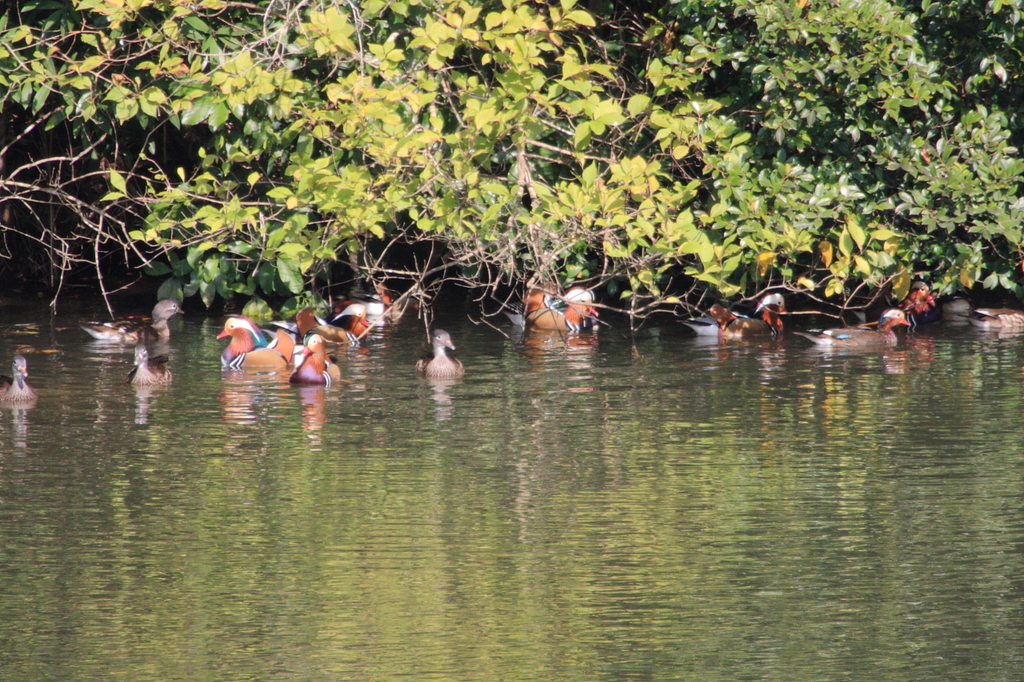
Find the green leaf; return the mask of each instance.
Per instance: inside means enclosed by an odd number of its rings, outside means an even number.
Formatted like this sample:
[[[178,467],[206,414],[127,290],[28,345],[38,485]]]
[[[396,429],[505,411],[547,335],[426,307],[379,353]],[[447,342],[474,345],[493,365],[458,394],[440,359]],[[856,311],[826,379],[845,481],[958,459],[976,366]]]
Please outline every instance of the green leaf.
[[[207,281],[199,281],[199,291],[201,299],[206,307],[210,307],[215,299],[217,294],[217,285],[215,280]]]
[[[627,106],[630,116],[635,117],[639,114],[647,110],[650,104],[650,97],[642,94],[638,94],[629,99]]]
[[[863,248],[866,239],[865,234],[859,223],[859,220],[853,216],[848,216],[846,223],[846,229],[848,230],[851,237],[859,248]]]
[[[259,323],[273,319],[273,311],[265,300],[257,296],[252,296],[242,308],[242,314]]]
[[[582,26],[595,27],[596,23],[592,15],[585,11],[581,10],[574,10],[569,12],[565,15],[565,19]]]
[[[291,259],[298,259],[308,256],[309,251],[305,244],[291,243],[284,243],[279,246],[278,250],[280,254]]]
[[[151,263],[143,268],[144,273],[149,276],[161,276],[169,274],[173,271],[167,263],[156,261]]]
[[[110,180],[110,186],[123,194],[128,194],[128,188],[125,184],[123,175],[112,169],[109,174]]]
[[[848,257],[853,255],[855,248],[854,242],[848,230],[844,229],[840,235],[839,242],[839,248],[842,254]]]
[[[297,294],[303,292],[304,282],[301,274],[299,271],[298,266],[290,261],[280,260],[276,262],[278,275],[281,281],[290,293]]]
[[[183,300],[182,280],[176,277],[172,277],[165,280],[158,289],[156,296],[158,300],[171,299],[179,301]]]
[[[880,228],[871,232],[871,239],[881,241],[886,241],[900,235],[890,230],[884,228]]]

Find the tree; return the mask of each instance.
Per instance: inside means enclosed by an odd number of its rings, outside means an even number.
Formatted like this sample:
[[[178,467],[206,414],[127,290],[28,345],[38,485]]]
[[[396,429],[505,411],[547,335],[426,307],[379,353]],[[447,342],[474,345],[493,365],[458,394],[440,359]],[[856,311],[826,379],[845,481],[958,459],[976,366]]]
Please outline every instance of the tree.
[[[927,272],[942,291],[982,283],[1019,292],[1021,163],[1018,156],[1016,4],[911,7],[880,1],[826,5],[723,1],[716,3],[549,5],[524,0],[330,3],[138,2],[80,0],[69,7],[26,5],[0,27],[0,82],[4,89],[5,186],[23,193],[0,198],[0,207],[37,220],[5,229],[42,244],[60,238],[64,261],[89,260],[98,269],[111,244],[168,278],[164,293],[199,294],[208,305],[217,296],[291,296],[290,307],[329,284],[339,261],[367,278],[401,277],[423,287],[438,276],[471,284],[586,282],[622,299],[634,316],[702,294],[752,296],[773,286],[845,305],[868,286]],[[62,151],[42,161],[25,151],[42,129]],[[88,228],[52,228],[37,207],[62,205],[59,222]],[[967,36],[955,29],[968,16],[976,29]]]

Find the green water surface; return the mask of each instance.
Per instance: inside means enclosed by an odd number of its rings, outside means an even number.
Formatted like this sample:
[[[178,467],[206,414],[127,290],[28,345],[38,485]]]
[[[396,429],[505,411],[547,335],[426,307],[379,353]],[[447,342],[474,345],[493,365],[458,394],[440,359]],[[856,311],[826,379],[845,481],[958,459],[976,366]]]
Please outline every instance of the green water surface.
[[[137,390],[125,384],[132,349],[90,343],[72,313],[49,315],[7,310],[0,334],[0,368],[24,352],[40,399],[31,409],[0,409],[0,678],[19,681],[456,680],[463,682],[673,680],[1019,680],[1024,669],[1024,337],[1001,337],[947,324],[913,333],[894,352],[853,355],[820,353],[798,336],[772,343],[722,346],[699,341],[679,324],[644,330],[635,340],[612,328],[567,346],[561,339],[508,337],[455,313],[442,317],[468,370],[464,379],[439,384],[416,378],[412,368],[427,345],[421,322],[411,318],[371,339],[364,350],[337,352],[348,383],[325,390],[293,388],[283,376],[221,373],[221,318],[176,318],[171,341],[150,354],[169,353],[175,380],[168,388]]]

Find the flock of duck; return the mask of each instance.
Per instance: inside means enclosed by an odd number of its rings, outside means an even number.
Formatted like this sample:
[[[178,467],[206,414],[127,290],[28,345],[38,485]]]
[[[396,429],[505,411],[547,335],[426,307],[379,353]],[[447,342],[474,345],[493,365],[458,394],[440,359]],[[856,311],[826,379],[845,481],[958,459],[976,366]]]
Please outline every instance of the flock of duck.
[[[916,327],[941,320],[945,317],[959,317],[968,319],[974,325],[987,330],[1012,331],[1024,331],[1024,311],[1006,308],[973,308],[966,299],[956,297],[941,301],[934,296],[925,282],[917,280],[910,288],[906,296],[900,301],[891,300],[889,290],[882,290],[872,300],[883,305],[870,304],[866,307],[865,324],[814,331],[793,331],[818,345],[833,348],[879,348],[894,347],[899,341],[894,329],[899,326]],[[782,296],[777,293],[769,293],[760,299],[753,317],[742,316],[717,305],[712,306],[707,317],[687,320],[685,324],[701,335],[715,335],[722,340],[752,339],[759,337],[780,337],[784,331],[782,316],[787,313]]]
[[[321,318],[309,307],[301,309],[292,322],[274,322],[272,331],[262,329],[246,316],[230,315],[217,337],[230,339],[221,356],[222,368],[237,370],[291,370],[291,384],[330,386],[341,380],[341,369],[325,348],[327,343],[358,345],[374,325],[395,321],[403,314],[383,287],[375,297],[339,302],[329,318]],[[974,324],[987,330],[1024,331],[1024,311],[1005,308],[973,308],[962,298],[940,302],[923,282],[915,282],[902,301],[890,301],[887,291],[876,298],[886,306],[872,323],[814,331],[794,331],[816,344],[836,348],[885,348],[897,345],[895,327],[903,325],[912,327],[941,320],[945,316],[965,316]],[[88,323],[80,326],[96,341],[135,346],[134,365],[126,381],[135,386],[150,386],[170,383],[172,379],[166,356],[150,357],[146,344],[167,341],[170,336],[169,318],[183,312],[177,301],[165,300],[156,303],[149,324],[136,319]],[[530,289],[523,303],[506,312],[514,326],[572,335],[593,328],[599,320],[592,290],[576,286],[557,296],[539,289]],[[716,304],[709,309],[707,316],[683,321],[698,334],[716,336],[723,341],[778,337],[783,334],[786,309],[781,293],[768,293],[760,299],[752,317],[743,315]],[[446,352],[456,349],[448,332],[436,328],[431,337],[432,353],[418,360],[414,369],[419,376],[434,378],[457,378],[465,374],[463,363]],[[24,355],[14,355],[11,377],[0,376],[0,403],[22,403],[34,401],[38,395],[27,382],[28,368]]]

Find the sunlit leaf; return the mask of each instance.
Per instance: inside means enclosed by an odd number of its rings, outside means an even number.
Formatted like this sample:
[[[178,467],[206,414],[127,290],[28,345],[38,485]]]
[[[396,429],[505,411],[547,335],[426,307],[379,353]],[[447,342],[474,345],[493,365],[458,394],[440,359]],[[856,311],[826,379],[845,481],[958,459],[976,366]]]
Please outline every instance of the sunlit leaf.
[[[844,229],[841,233],[839,239],[839,248],[841,253],[845,256],[849,257],[854,253],[855,247],[854,241],[851,236],[848,230]]]
[[[865,234],[859,223],[858,217],[852,215],[847,217],[846,224],[846,230],[857,246],[859,248],[863,248],[866,239]]]
[[[909,292],[912,278],[910,273],[906,271],[902,271],[891,279],[892,288],[892,294],[897,300],[901,300],[905,298]]]
[[[833,259],[833,245],[827,241],[821,241],[818,245],[818,250],[825,267],[830,267]]]

